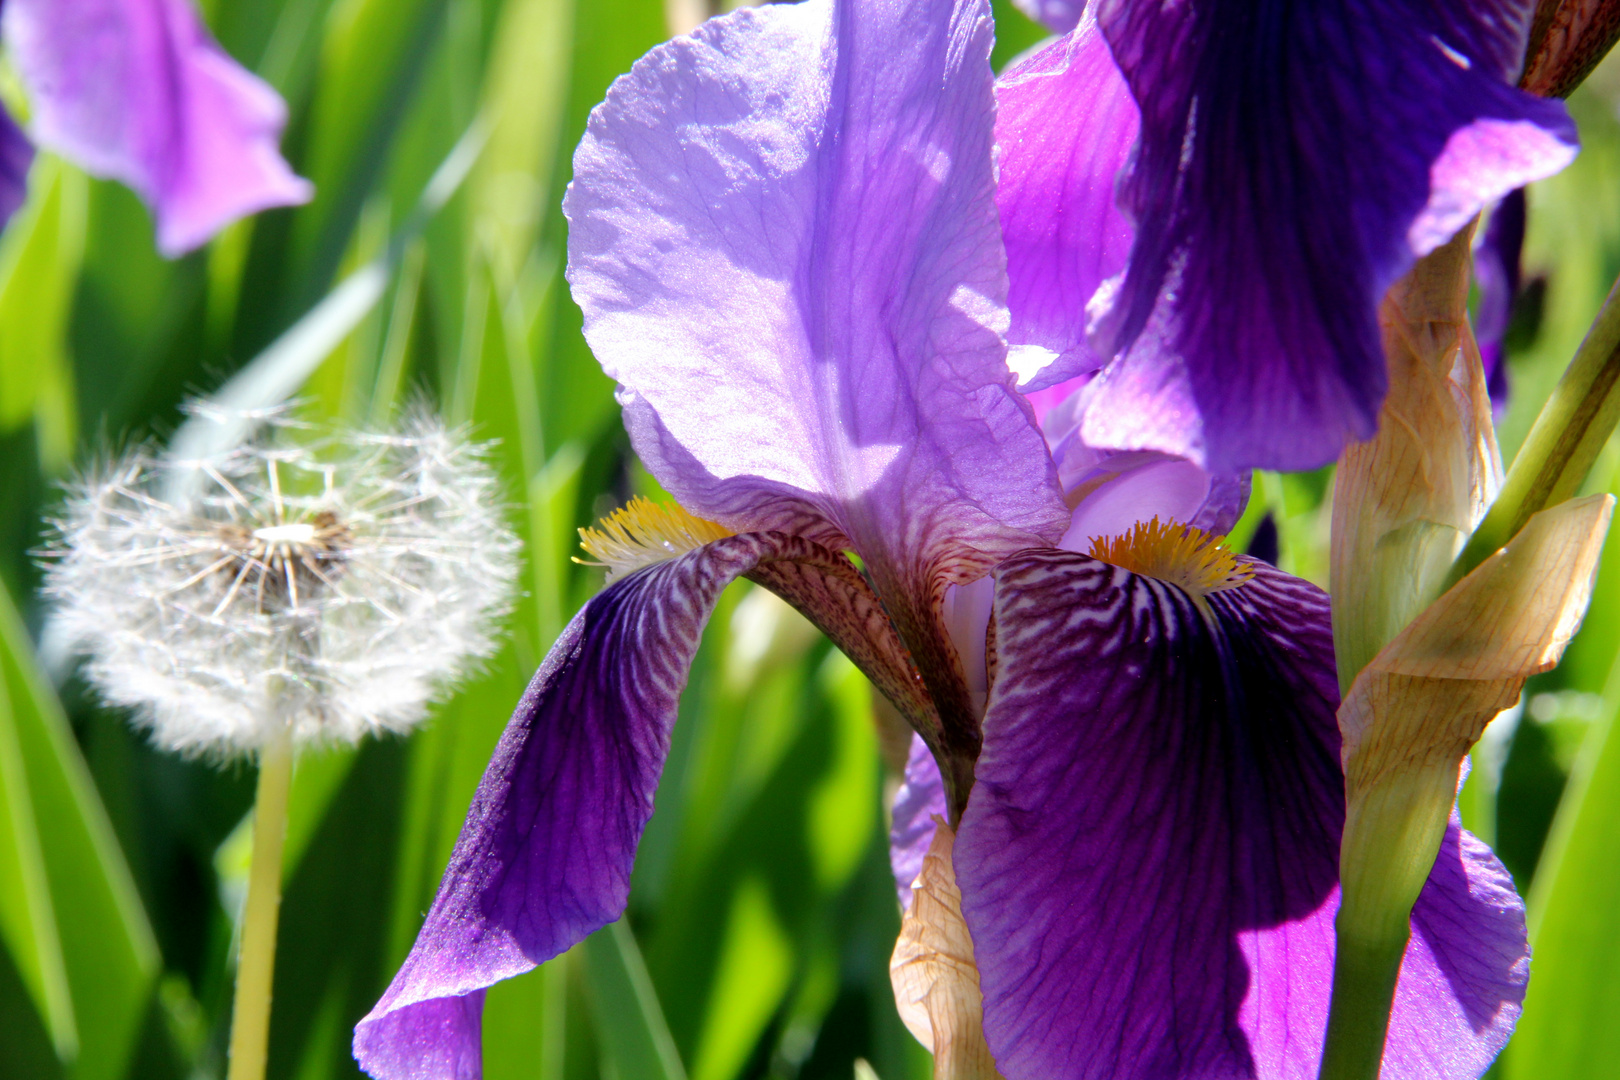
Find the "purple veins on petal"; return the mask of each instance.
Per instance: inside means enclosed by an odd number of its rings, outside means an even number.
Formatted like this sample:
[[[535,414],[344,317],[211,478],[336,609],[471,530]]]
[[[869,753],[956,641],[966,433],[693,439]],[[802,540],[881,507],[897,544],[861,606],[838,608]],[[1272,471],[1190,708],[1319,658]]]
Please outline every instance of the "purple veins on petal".
[[[595,111],[575,157],[575,177],[564,206],[570,222],[569,278],[592,349],[618,387],[637,452],[683,506],[734,529],[784,528],[860,552],[867,563],[971,578],[1012,550],[1055,539],[1065,518],[1044,445],[1006,364],[1006,271],[994,191],[992,24],[983,0],[813,0],[734,12],[647,53]]]
[[[1532,0],[1345,0],[1304,6],[1283,0],[1201,0],[1173,5],[1104,0],[1097,17],[1142,112],[1142,134],[1120,196],[1137,229],[1129,270],[1093,329],[1102,352],[1121,353],[1116,386],[1157,391],[1167,407],[1191,407],[1202,431],[1182,440],[1213,470],[1314,467],[1333,459],[1345,441],[1372,433],[1386,385],[1376,320],[1376,304],[1392,281],[1497,197],[1566,165],[1576,152],[1576,132],[1561,103],[1532,97],[1510,86],[1520,64]]]
[[[1100,285],[1125,269],[1133,238],[1130,222],[1115,203],[1115,181],[1136,140],[1139,123],[1137,107],[1093,19],[1088,18],[1071,34],[1046,46],[996,80],[996,139],[1001,155],[996,199],[1008,254],[1011,363],[1025,393],[1041,389],[1103,365],[1087,338],[1087,305]]]
[[[0,105],[0,229],[5,225],[26,200],[28,174],[34,155],[33,146],[8,112]]]
[[[287,110],[278,94],[221,50],[188,0],[6,0],[0,25],[30,96],[33,134],[40,144],[59,153],[95,175],[119,180],[135,190],[155,212],[159,250],[172,257],[196,248],[233,220],[267,208],[306,202],[314,192],[310,184],[293,174],[277,149]]]
[[[361,1067],[379,1080],[472,1080],[478,1076],[482,989],[541,964],[623,914],[634,854],[650,814],[679,698],[704,625],[723,587],[795,541],[755,535],[728,537],[622,578],[587,603],[562,633],[518,704],[480,784],[440,888],[411,952],[380,1001],[355,1029],[354,1054]]]
[[[1247,582],[1195,597],[1177,587],[1068,551],[1016,555],[996,569],[997,674],[984,724],[984,748],[956,844],[956,873],[980,971],[987,1039],[1006,1080],[1229,1077],[1306,1080],[1316,1075],[1331,983],[1338,852],[1344,810],[1328,600],[1320,590],[1249,559]],[[1476,1078],[1507,1038],[1524,992],[1527,952],[1522,908],[1499,865],[1477,841],[1453,828],[1413,916],[1413,937],[1399,983],[1384,1076],[1404,1080]]]

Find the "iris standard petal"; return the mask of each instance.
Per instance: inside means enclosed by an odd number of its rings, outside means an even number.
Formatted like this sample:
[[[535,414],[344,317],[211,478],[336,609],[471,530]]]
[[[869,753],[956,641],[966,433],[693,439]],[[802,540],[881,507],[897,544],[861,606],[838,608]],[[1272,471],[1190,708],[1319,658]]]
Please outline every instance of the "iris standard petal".
[[[1118,387],[1157,390],[1168,408],[1191,407],[1203,427],[1195,451],[1216,472],[1249,467],[1304,469],[1331,461],[1345,442],[1372,434],[1385,385],[1375,311],[1384,289],[1496,197],[1564,166],[1576,152],[1576,131],[1561,103],[1534,98],[1510,86],[1520,64],[1532,0],[1341,0],[1304,6],[1285,0],[1202,0],[1174,5],[1104,0],[1097,17],[1143,113],[1141,141],[1120,195],[1138,229],[1130,269],[1095,328],[1104,352],[1123,351]]]
[[[637,451],[660,481],[691,511],[737,529],[784,528],[828,541],[804,518],[819,515],[883,577],[879,563],[972,578],[1007,552],[1056,537],[1065,518],[1044,444],[1006,366],[1006,274],[994,199],[991,21],[984,0],[811,0],[735,12],[648,52],[592,114],[565,206],[570,223],[570,280],[592,349],[619,386]]]
[[[34,156],[32,145],[6,109],[0,105],[0,229],[4,226],[26,200],[28,172]]]
[[[189,251],[237,218],[271,207],[306,202],[314,189],[290,171],[276,145],[287,116],[283,101],[268,85],[236,63],[213,39],[188,0],[6,0],[0,25],[30,96],[34,138],[98,176],[117,179],[137,191],[155,213],[160,251],[171,257]]]
[[[1327,1014],[1344,793],[1335,710],[1338,703],[1327,597],[1313,586],[1253,562],[1250,581],[1194,598],[1180,588],[1076,554],[1043,552],[1018,555],[997,569],[996,668],[976,782],[956,843],[956,873],[981,975],[987,1039],[1007,1080],[1043,1078],[1313,1078]],[[1450,861],[1436,867],[1415,924],[1390,1044],[1391,1078],[1462,1077],[1499,1047],[1522,997],[1525,953],[1522,910],[1487,853],[1453,844]]]
[[[1125,268],[1133,237],[1130,223],[1115,203],[1115,179],[1137,138],[1139,119],[1136,105],[1093,19],[1088,17],[1070,35],[1047,46],[997,79],[996,139],[1001,155],[996,197],[1008,259],[1011,362],[1025,392],[1038,390],[1101,366],[1103,360],[1088,343],[1086,306],[1099,286]]]
[[[585,605],[558,639],[525,693],[486,770],[440,887],[416,943],[385,995],[355,1030],[354,1053],[361,1067],[380,1080],[468,1080],[479,1075],[479,1024],[482,988],[534,968],[623,914],[634,853],[649,816],[678,702],[704,624],[722,588],[770,555],[802,553],[803,544],[790,538],[751,534],[725,538],[618,580]]]

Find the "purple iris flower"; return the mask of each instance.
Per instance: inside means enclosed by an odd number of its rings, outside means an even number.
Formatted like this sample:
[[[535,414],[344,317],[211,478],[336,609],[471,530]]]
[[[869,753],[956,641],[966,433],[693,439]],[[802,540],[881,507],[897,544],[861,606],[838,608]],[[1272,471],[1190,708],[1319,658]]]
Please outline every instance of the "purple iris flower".
[[[1006,1078],[1314,1077],[1327,1013],[1344,800],[1328,598],[1313,586],[1214,545],[1246,501],[1246,476],[1129,435],[1200,428],[1203,414],[1139,373],[1154,341],[1170,366],[1187,363],[1169,330],[1132,344],[1124,379],[1101,363],[1084,329],[1084,307],[1103,282],[1124,272],[1135,234],[1113,201],[1115,173],[1131,159],[1139,112],[1092,21],[993,84],[988,61],[993,29],[985,0],[812,0],[737,12],[650,51],[592,113],[568,197],[571,286],[643,462],[696,518],[622,515],[614,575],[560,635],[502,736],[414,950],[353,1040],[359,1064],[377,1078],[476,1078],[484,988],[550,959],[624,912],[636,844],[648,819],[688,667],[719,591],[741,575],[780,593],[846,651],[919,733],[895,816],[895,860],[902,897],[939,813],[960,821],[954,863],[984,989],[984,1031]],[[1523,907],[1490,851],[1453,826],[1419,906],[1391,1023],[1387,1077],[1477,1077],[1508,1037],[1528,968]]]
[[[1144,117],[1139,142],[1120,182],[1120,201],[1138,227],[1127,270],[1091,299],[1088,330],[1100,356],[1122,354],[1109,376],[1122,407],[1106,409],[1109,437],[1184,455],[1218,470],[1316,467],[1334,459],[1346,441],[1370,437],[1387,387],[1375,309],[1387,287],[1489,203],[1525,183],[1561,169],[1576,153],[1576,131],[1562,104],[1516,90],[1534,0],[1341,0],[1305,5],[1286,0],[1192,0],[1177,4],[1099,0],[1090,8]],[[1024,8],[1062,32],[1077,24],[1084,4],[1062,0],[1028,0]],[[1144,429],[1128,405],[1146,391],[1163,402],[1161,430]]]
[[[6,0],[0,21],[6,43],[29,94],[33,138],[95,175],[122,181],[144,198],[156,217],[158,248],[170,258],[194,249],[235,219],[270,207],[307,202],[314,189],[293,173],[278,151],[278,140],[286,119],[285,104],[267,84],[238,65],[214,40],[188,0]],[[0,225],[19,202],[12,193],[23,189],[30,152],[8,116],[0,126]]]

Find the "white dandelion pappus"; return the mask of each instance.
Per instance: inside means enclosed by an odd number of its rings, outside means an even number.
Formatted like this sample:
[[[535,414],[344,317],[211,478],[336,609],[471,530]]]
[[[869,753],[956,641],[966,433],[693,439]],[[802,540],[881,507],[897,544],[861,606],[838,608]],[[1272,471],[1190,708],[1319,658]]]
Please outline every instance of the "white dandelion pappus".
[[[300,443],[284,414],[268,418],[251,441],[205,462],[177,463],[142,448],[80,483],[70,494],[47,554],[46,588],[68,635],[88,657],[85,672],[107,702],[132,708],[160,746],[183,753],[230,757],[258,751],[283,724],[298,744],[353,742],[370,732],[407,730],[424,716],[427,704],[477,661],[493,653],[499,621],[511,606],[519,545],[502,518],[497,481],[480,444],[469,443],[426,412],[416,412],[393,434],[346,434]],[[170,483],[181,468],[197,470],[184,486]],[[165,496],[178,489],[190,494],[174,503]]]

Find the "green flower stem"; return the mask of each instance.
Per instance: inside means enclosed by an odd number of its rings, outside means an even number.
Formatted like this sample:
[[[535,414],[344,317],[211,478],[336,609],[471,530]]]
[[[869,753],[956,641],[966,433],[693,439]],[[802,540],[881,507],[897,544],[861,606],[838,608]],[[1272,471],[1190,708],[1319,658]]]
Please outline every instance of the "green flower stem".
[[[1501,493],[1453,565],[1443,588],[1448,588],[1509,542],[1535,513],[1573,497],[1620,418],[1620,283],[1618,279],[1574,358],[1544,406],[1506,476]]]
[[[264,1080],[266,1067],[284,842],[286,837],[293,756],[290,725],[284,725],[261,753],[254,811],[252,854],[237,970],[230,1046],[228,1080]]]
[[[1348,811],[1340,859],[1341,905],[1335,922],[1336,953],[1330,1010],[1319,1080],[1377,1080],[1396,983],[1409,937],[1410,913],[1435,861],[1449,815],[1457,769],[1439,765],[1384,776],[1354,799]]]

